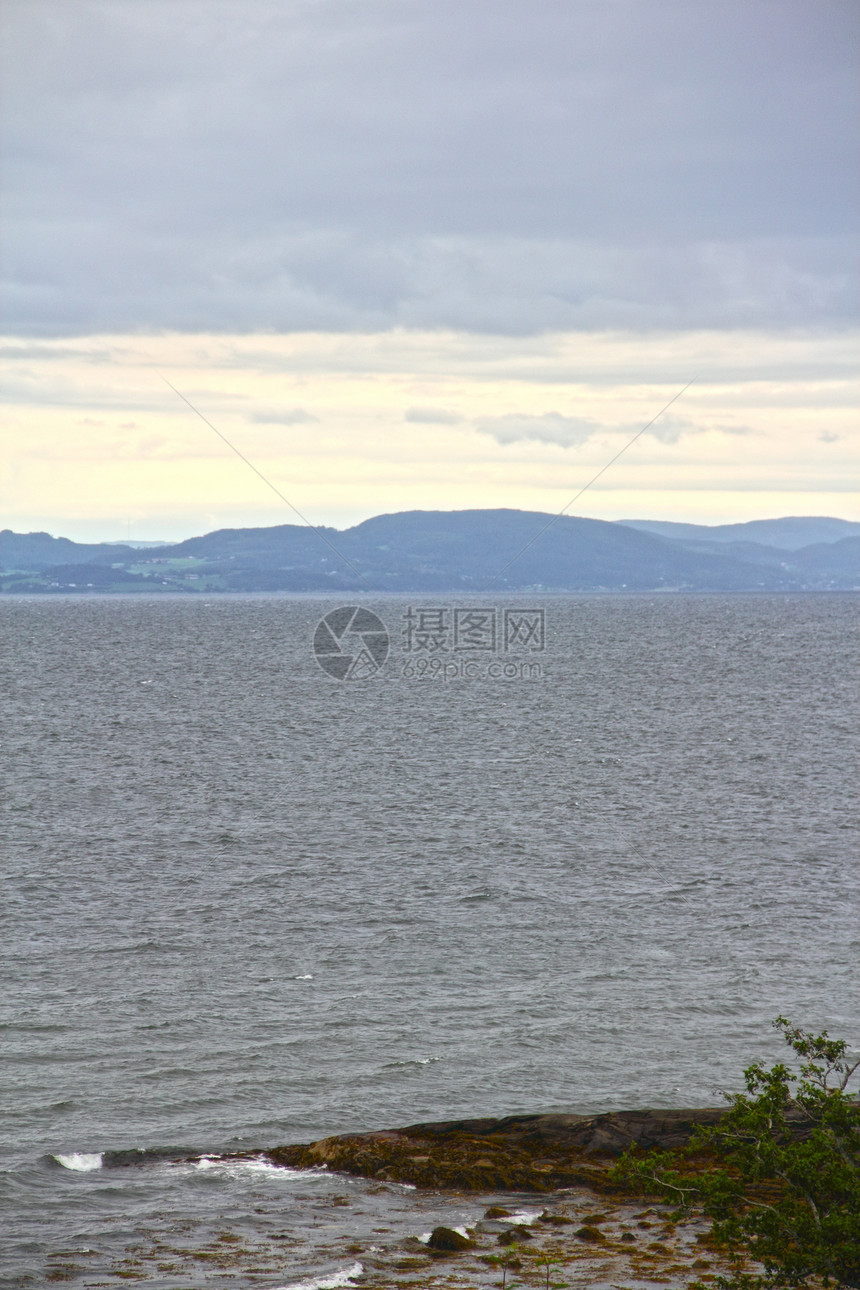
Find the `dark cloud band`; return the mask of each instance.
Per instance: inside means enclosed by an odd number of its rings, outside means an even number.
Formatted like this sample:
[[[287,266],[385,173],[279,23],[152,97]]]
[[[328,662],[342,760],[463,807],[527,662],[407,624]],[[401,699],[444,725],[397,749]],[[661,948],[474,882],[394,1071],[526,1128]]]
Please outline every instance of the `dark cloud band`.
[[[551,0],[536,6],[517,0],[185,0],[144,5],[134,0],[31,0],[8,8],[6,20],[6,328],[17,335],[56,335],[160,329],[230,332],[443,327],[521,336],[554,329],[839,326],[857,313],[847,266],[856,206],[858,92],[854,64],[860,9],[848,0],[613,0]]]

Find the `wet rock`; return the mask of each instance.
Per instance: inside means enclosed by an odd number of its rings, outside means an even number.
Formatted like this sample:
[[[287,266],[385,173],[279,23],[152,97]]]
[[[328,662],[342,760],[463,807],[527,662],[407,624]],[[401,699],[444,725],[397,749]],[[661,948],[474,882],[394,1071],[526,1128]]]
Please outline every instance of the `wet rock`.
[[[632,1110],[592,1116],[553,1114],[516,1116],[416,1124],[399,1129],[330,1137],[311,1143],[278,1147],[267,1153],[272,1162],[296,1168],[327,1166],[331,1170],[379,1180],[406,1183],[420,1188],[483,1192],[554,1192],[563,1188],[585,1187],[600,1195],[616,1195],[619,1187],[606,1176],[616,1158],[635,1143],[644,1148],[674,1149],[687,1143],[696,1126],[717,1124],[725,1110],[705,1108],[689,1110]],[[506,1216],[488,1212],[487,1218]]]
[[[403,1134],[434,1138],[468,1135],[475,1139],[499,1138],[511,1145],[521,1145],[535,1155],[540,1146],[579,1148],[591,1154],[619,1155],[635,1142],[646,1147],[655,1146],[668,1150],[686,1143],[696,1125],[717,1123],[725,1113],[724,1109],[699,1108],[695,1109],[623,1111],[594,1116],[555,1114],[511,1116],[500,1119],[478,1119],[414,1125],[401,1130]]]
[[[485,1219],[494,1219],[511,1217],[512,1212],[504,1207],[494,1205],[487,1208],[484,1215]]]
[[[434,1228],[426,1245],[431,1250],[451,1253],[463,1251],[473,1248],[473,1244],[469,1239],[453,1229],[443,1226]]]
[[[498,1243],[505,1246],[534,1239],[534,1235],[526,1227],[520,1226],[509,1227],[498,1235]]]
[[[604,1242],[606,1238],[605,1234],[595,1227],[591,1226],[581,1226],[574,1234],[580,1241],[597,1242]]]

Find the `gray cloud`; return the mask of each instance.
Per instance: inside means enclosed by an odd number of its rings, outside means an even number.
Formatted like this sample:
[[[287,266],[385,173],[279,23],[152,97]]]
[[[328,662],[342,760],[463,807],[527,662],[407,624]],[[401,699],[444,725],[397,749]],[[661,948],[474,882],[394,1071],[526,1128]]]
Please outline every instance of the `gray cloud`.
[[[584,443],[603,428],[597,423],[586,419],[567,417],[557,413],[538,414],[513,414],[477,419],[475,425],[478,430],[495,438],[500,444],[507,445],[515,442],[530,441],[560,445],[566,447]]]
[[[502,416],[477,419],[474,424],[479,431],[489,435],[503,446],[517,442],[538,442],[565,447],[571,447],[583,444],[596,434],[614,434],[629,438],[644,430],[642,424],[605,425],[589,419],[566,416],[553,412],[544,414],[507,414]],[[665,443],[675,443],[683,436],[715,430],[724,434],[742,435],[750,433],[749,427],[734,424],[708,425],[696,423],[688,419],[666,413],[643,432]]]
[[[556,329],[841,325],[856,312],[846,251],[855,228],[857,92],[854,62],[860,15],[854,0],[619,0],[550,0],[536,7],[517,0],[153,0],[31,0],[7,5],[4,82],[6,133],[6,329],[21,335],[58,335],[148,329],[235,331],[444,327],[518,335]]]
[[[297,407],[292,409],[260,411],[251,414],[250,419],[253,423],[266,424],[276,424],[288,426],[318,422],[319,418],[301,408]]]
[[[463,419],[459,414],[453,411],[434,407],[412,407],[405,412],[404,419],[408,422],[419,424],[426,424],[455,425],[461,423]]]

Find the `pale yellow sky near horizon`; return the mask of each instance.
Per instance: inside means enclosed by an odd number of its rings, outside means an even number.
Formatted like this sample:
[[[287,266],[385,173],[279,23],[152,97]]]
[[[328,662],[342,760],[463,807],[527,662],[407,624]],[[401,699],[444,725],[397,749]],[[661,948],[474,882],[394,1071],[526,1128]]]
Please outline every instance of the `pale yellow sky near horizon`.
[[[312,523],[342,528],[375,514],[394,511],[503,507],[557,513],[694,376],[694,383],[572,507],[570,513],[601,519],[650,518],[715,524],[786,515],[832,515],[860,521],[856,484],[859,451],[857,333],[682,332],[673,334],[565,333],[518,337],[394,329],[386,332],[228,335],[123,335],[54,340],[8,340],[4,346],[6,429],[0,497],[4,526],[19,532],[42,530],[80,540],[177,540],[218,528],[301,522],[165,384],[170,380]]]

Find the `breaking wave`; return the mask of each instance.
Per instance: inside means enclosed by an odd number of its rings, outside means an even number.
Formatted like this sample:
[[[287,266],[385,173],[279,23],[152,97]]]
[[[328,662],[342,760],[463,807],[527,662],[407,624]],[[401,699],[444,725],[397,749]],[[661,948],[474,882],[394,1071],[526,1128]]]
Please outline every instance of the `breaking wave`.
[[[351,1285],[363,1272],[363,1264],[356,1262],[348,1268],[344,1269],[339,1272],[322,1276],[310,1277],[278,1287],[277,1290],[334,1290]]]
[[[67,1154],[55,1154],[50,1158],[65,1169],[77,1172],[91,1172],[103,1168],[104,1159],[101,1153],[72,1152]]]

